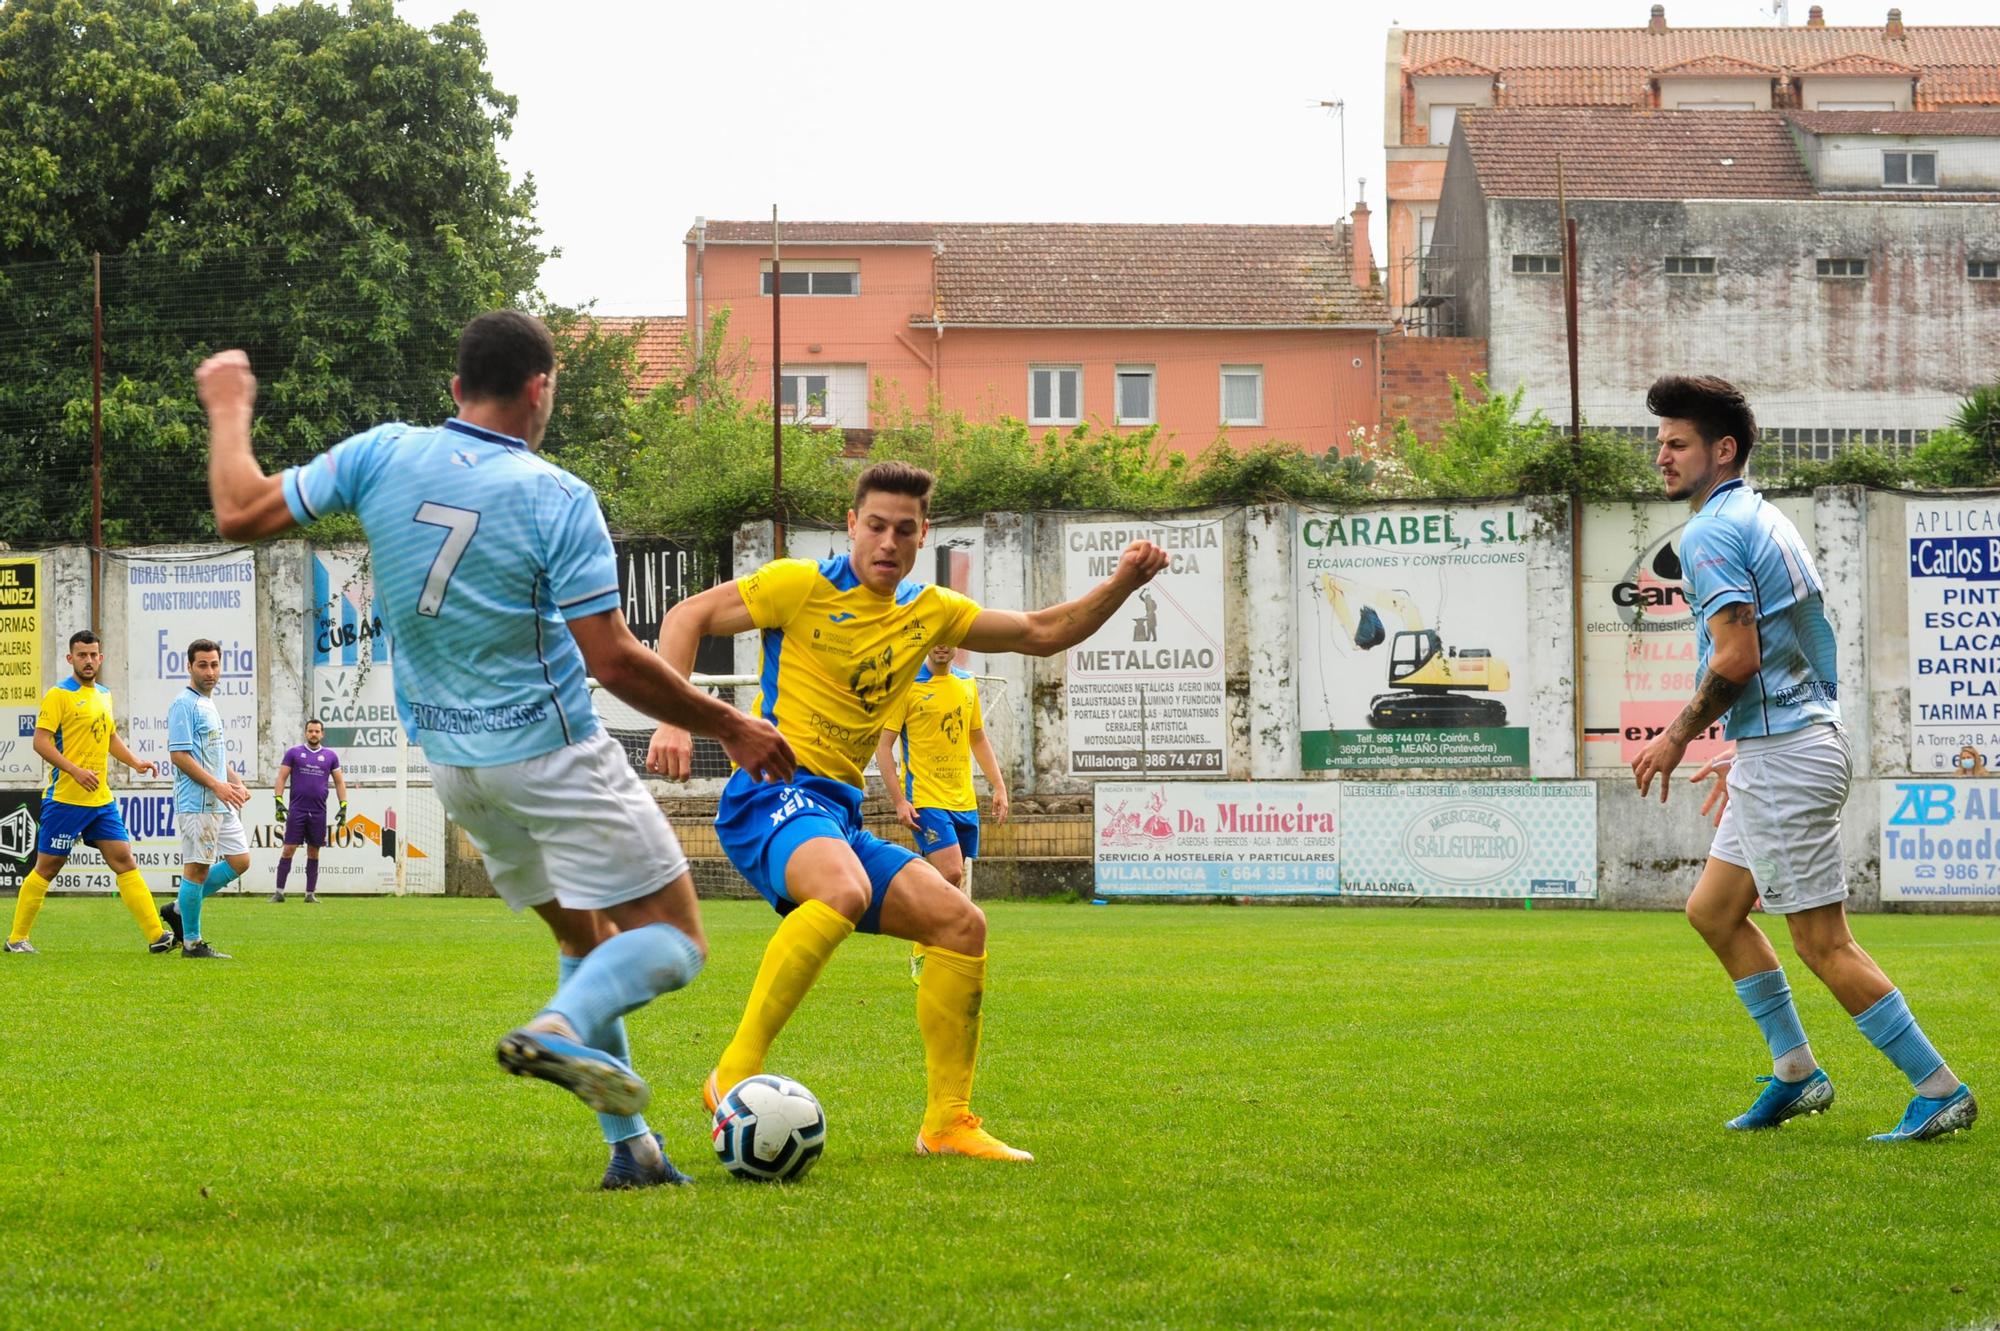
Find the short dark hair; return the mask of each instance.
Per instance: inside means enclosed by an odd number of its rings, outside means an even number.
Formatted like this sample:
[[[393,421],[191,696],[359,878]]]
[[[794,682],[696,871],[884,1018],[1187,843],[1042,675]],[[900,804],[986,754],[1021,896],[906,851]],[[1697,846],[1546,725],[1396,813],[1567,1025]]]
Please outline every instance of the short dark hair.
[[[82,629],[73,633],[68,640],[68,647],[72,652],[79,643],[96,644],[101,641],[91,629]]]
[[[1747,468],[1749,456],[1756,441],[1757,430],[1754,415],[1741,390],[1720,377],[1668,375],[1657,379],[1647,393],[1647,411],[1658,417],[1690,420],[1702,438],[1711,447],[1725,437],[1733,437],[1737,444],[1736,464],[1739,470]]]
[[[876,491],[918,499],[922,511],[927,518],[934,479],[930,473],[909,463],[900,461],[886,461],[874,464],[863,470],[857,479],[853,502],[854,508],[858,510],[869,493]]]
[[[541,320],[516,310],[501,310],[480,314],[466,325],[458,342],[456,370],[462,396],[471,399],[509,399],[517,395],[532,377],[554,372],[556,361],[554,339]]]
[[[324,730],[324,724],[322,720],[318,718],[308,718],[305,723],[306,728],[310,728],[314,726],[319,726]]]
[[[196,656],[204,652],[215,652],[220,656],[221,649],[217,641],[205,638],[199,638],[194,640],[189,644],[186,655],[187,664],[192,665]]]

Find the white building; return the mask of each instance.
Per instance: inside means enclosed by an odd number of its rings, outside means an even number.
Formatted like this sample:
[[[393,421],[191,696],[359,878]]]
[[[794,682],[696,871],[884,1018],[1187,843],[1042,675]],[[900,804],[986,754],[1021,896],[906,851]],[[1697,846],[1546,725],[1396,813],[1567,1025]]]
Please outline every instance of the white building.
[[[1487,339],[1491,385],[1504,392],[1525,383],[1527,403],[1564,422],[1570,418],[1557,171],[1578,238],[1579,374],[1582,415],[1589,424],[1650,430],[1644,390],[1661,372],[1719,373],[1746,389],[1768,440],[1823,450],[1845,442],[1911,443],[1945,422],[1964,394],[2000,375],[2000,112],[1647,110],[1547,108],[1468,111],[1458,119],[1449,151],[1435,237],[1417,306],[1434,329]]]

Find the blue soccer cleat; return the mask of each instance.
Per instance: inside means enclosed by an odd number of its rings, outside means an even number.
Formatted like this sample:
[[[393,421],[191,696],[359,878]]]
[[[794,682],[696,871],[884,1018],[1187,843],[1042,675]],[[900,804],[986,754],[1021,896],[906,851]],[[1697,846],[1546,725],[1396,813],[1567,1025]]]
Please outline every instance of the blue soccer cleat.
[[[650,1086],[626,1065],[604,1052],[546,1030],[522,1027],[503,1036],[495,1050],[501,1066],[515,1075],[537,1077],[567,1089],[597,1113],[627,1116],[639,1114],[650,1100]]]
[[[1912,1099],[1896,1128],[1888,1132],[1871,1135],[1870,1140],[1879,1142],[1920,1141],[1947,1135],[1972,1126],[1978,1115],[1978,1105],[1969,1087],[1962,1084],[1951,1095],[1941,1098],[1930,1098],[1919,1095]]]
[[[613,1143],[610,1161],[600,1184],[601,1190],[625,1190],[664,1185],[679,1186],[691,1183],[693,1179],[677,1169],[665,1155],[661,1138],[657,1133],[651,1135],[661,1146],[661,1170],[652,1170],[641,1163],[626,1142]]]
[[[1823,1069],[1816,1068],[1805,1079],[1795,1082],[1783,1081],[1769,1074],[1756,1079],[1766,1085],[1749,1110],[1725,1124],[1731,1130],[1745,1131],[1775,1128],[1790,1118],[1821,1113],[1831,1106],[1835,1098],[1834,1087]]]

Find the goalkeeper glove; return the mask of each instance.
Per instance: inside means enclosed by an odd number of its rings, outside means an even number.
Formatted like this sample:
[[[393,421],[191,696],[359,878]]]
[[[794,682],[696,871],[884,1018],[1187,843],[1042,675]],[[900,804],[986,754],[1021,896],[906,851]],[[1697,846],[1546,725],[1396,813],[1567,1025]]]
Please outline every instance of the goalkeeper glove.
[[[348,820],[348,807],[346,802],[342,801],[338,805],[335,822],[336,830],[344,828]]]
[[[285,802],[281,796],[274,796],[274,801],[277,819],[283,822],[287,817],[287,807]]]

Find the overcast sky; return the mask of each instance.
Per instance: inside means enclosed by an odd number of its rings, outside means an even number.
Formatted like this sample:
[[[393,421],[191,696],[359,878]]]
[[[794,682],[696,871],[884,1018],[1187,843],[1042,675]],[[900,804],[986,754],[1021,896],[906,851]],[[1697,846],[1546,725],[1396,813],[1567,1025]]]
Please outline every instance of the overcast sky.
[[[1012,0],[1006,5],[907,0],[721,3],[573,0],[398,0],[404,18],[425,27],[469,7],[480,17],[497,86],[520,99],[513,135],[500,150],[514,172],[534,175],[545,242],[564,251],[543,269],[544,291],[564,304],[597,300],[600,314],[673,314],[685,311],[683,237],[692,220],[782,217],[843,220],[1320,222],[1342,213],[1341,122],[1314,102],[1344,100],[1348,203],[1363,176],[1380,238],[1385,34],[1392,19],[1411,29],[1512,26],[1643,26],[1652,0],[1541,0],[1513,6],[1470,0],[1362,5],[1245,0],[1201,8],[1092,0]],[[1774,25],[1770,0],[1667,0],[1668,21],[1676,27]],[[1992,23],[1992,0],[1900,0],[1908,24]],[[1881,24],[1888,0],[1824,0],[1829,24]]]

